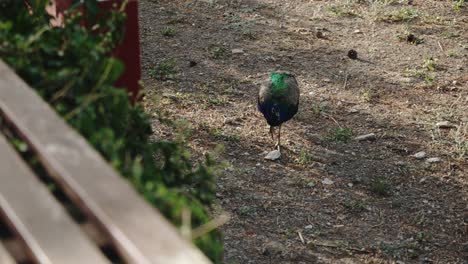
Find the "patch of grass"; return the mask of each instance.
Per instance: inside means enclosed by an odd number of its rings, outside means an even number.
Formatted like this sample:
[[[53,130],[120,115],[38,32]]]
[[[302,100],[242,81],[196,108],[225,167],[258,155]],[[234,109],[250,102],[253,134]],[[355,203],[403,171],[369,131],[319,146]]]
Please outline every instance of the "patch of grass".
[[[400,41],[403,41],[412,44],[417,45],[422,44],[424,43],[424,39],[416,36],[415,34],[409,31],[406,32],[402,34],[398,34],[397,36]]]
[[[247,205],[240,207],[239,210],[239,214],[243,216],[246,216],[251,215],[256,213],[256,209],[254,207],[246,206]]]
[[[445,39],[449,39],[456,38],[460,37],[460,34],[452,31],[453,30],[446,30],[448,31],[443,31],[441,34],[441,36]]]
[[[299,156],[296,161],[296,162],[301,165],[305,165],[309,164],[312,160],[312,156],[309,151],[305,149],[301,149],[300,154],[299,152]]]
[[[158,65],[158,66],[151,70],[150,71],[150,76],[158,80],[170,80],[174,79],[177,74],[177,68],[176,63],[177,63],[176,59],[172,58],[173,59],[168,59],[161,61]]]
[[[370,191],[375,194],[381,196],[390,196],[392,188],[391,184],[390,183],[387,179],[380,177],[379,177],[370,182]]]
[[[468,154],[468,123],[461,123],[456,130],[452,130],[449,134],[449,138],[451,138],[453,143],[453,152],[452,152],[456,159],[460,160],[464,160],[467,158]]]
[[[227,100],[226,98],[218,96],[210,96],[206,99],[206,103],[210,105],[218,106],[222,105],[226,105],[228,101]]]
[[[211,131],[211,134],[220,140],[230,142],[240,142],[240,135],[238,134],[225,134],[222,130],[218,129],[215,129]]]
[[[317,104],[313,105],[312,110],[315,115],[320,115],[321,113],[325,113],[327,109],[327,108],[326,104],[320,103],[321,104]]]
[[[459,56],[457,54],[456,51],[448,51],[447,56],[451,58],[455,58]]]
[[[342,142],[347,142],[351,140],[351,139],[355,134],[351,128],[343,128],[339,127],[339,128],[330,129],[328,134],[325,138],[325,140],[329,141]]]
[[[435,81],[435,76],[433,75],[428,75],[430,74],[426,75],[424,78],[424,81],[426,86],[433,86]]]
[[[231,16],[230,18],[229,16],[230,23],[226,26],[223,27],[223,29],[233,30],[239,33],[244,37],[251,40],[256,39],[255,33],[252,29],[253,25],[255,24],[251,21],[244,21],[238,16]]]
[[[409,69],[408,68],[404,70],[404,75],[407,77],[412,77],[421,78],[421,79],[425,77],[426,75],[424,71],[423,70]]]
[[[176,30],[174,28],[170,27],[165,27],[165,28],[161,30],[161,34],[166,37],[172,37],[176,34]]]
[[[366,102],[370,102],[373,100],[374,96],[374,92],[371,89],[367,89],[363,91],[361,95],[362,100],[364,100]]]
[[[210,54],[213,59],[221,59],[226,57],[227,56],[227,52],[226,48],[225,48],[221,46],[216,45],[212,45],[209,49]]]
[[[254,32],[250,27],[245,27],[247,28],[243,28],[241,31],[242,36],[243,36],[248,39],[253,40],[257,39],[256,38],[256,36]]]
[[[416,77],[422,80],[424,80],[424,85],[428,87],[433,87],[436,80],[436,76],[433,74],[431,74],[431,72],[436,71],[438,66],[437,67],[436,60],[431,57],[427,57],[425,58],[424,58],[422,66],[418,69],[405,69],[404,71],[404,75],[410,77]]]
[[[453,4],[454,5],[454,9],[458,12],[464,7],[466,0],[455,0]]]
[[[362,212],[366,210],[366,204],[361,200],[346,200],[343,205],[345,208],[353,212],[357,213]]]
[[[436,65],[435,60],[431,57],[427,57],[423,59],[425,60],[424,61],[423,66],[426,70],[431,71],[435,71],[436,69]]]
[[[410,8],[404,8],[397,11],[382,15],[377,18],[377,21],[381,21],[393,23],[400,22],[408,22],[413,20],[419,17],[419,13],[417,10]]]
[[[351,9],[351,7],[346,5],[344,6],[339,6],[333,5],[331,6],[327,6],[325,10],[333,15],[341,17],[360,17],[362,16],[355,11],[357,10]]]

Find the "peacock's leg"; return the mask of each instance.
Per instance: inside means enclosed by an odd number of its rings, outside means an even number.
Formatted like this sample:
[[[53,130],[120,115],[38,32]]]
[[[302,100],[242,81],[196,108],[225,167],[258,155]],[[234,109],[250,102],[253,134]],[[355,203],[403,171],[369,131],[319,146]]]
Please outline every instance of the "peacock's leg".
[[[281,125],[279,125],[278,129],[278,133],[277,144],[276,142],[275,148],[279,149],[278,150],[279,152],[280,148],[281,143],[280,145],[281,131]]]
[[[273,141],[274,141],[274,127],[272,126],[270,126],[270,134]]]
[[[280,144],[281,140],[280,141],[281,137],[281,125],[279,126],[278,139],[278,144],[277,142],[278,146],[278,152],[280,150],[281,142]]]

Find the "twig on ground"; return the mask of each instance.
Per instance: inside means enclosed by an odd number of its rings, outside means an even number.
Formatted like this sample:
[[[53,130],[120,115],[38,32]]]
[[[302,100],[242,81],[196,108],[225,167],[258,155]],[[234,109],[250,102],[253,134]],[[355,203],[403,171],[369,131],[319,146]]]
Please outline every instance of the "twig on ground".
[[[437,41],[438,45],[442,52],[444,52],[444,50],[440,42],[441,41]]]
[[[309,241],[308,244],[312,244],[313,246],[317,246],[335,248],[340,248],[346,250],[354,251],[360,253],[367,253],[365,254],[373,253],[373,251],[372,250],[363,248],[347,247],[341,245],[324,243],[313,241]]]
[[[300,231],[297,231],[298,234],[300,239],[303,244],[306,244],[304,239]]]
[[[344,82],[343,89],[346,90],[348,78],[348,73],[346,73]]]

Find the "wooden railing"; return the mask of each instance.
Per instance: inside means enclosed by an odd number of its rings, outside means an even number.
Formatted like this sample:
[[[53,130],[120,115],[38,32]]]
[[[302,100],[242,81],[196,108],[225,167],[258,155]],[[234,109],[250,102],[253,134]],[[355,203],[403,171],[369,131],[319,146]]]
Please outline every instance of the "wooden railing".
[[[162,217],[158,211],[144,201],[128,183],[75,131],[70,127],[23,81],[4,63],[0,59],[0,116],[2,124],[26,142],[47,175],[46,179],[42,179],[29,165],[10,144],[4,135],[0,135],[0,263],[52,263],[56,264],[83,263],[97,264],[104,263],[182,263],[209,263],[208,259],[197,249],[179,235],[176,229]],[[53,182],[58,188],[59,196],[53,194],[47,186],[46,181]],[[70,213],[77,210],[79,217]]]

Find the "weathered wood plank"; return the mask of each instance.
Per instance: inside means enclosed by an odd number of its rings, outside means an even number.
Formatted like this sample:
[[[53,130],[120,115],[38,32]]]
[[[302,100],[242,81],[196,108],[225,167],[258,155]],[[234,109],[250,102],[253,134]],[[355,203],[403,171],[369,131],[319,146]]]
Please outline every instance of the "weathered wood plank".
[[[14,264],[16,263],[10,255],[0,241],[0,263],[3,264]]]
[[[127,182],[111,168],[103,158],[77,133],[72,129],[25,83],[13,73],[4,63],[0,61],[0,110],[6,119],[10,121],[29,143],[38,155],[47,170],[78,205],[108,233],[119,251],[128,262],[141,264],[150,263],[209,263],[208,259],[192,245],[181,237],[173,226],[168,223],[155,209],[145,202]]]
[[[22,238],[36,260],[40,263],[109,263],[98,249],[80,230],[79,226],[73,222],[64,209],[53,197],[45,185],[41,183],[30,169],[0,133],[0,209],[14,229]]]

